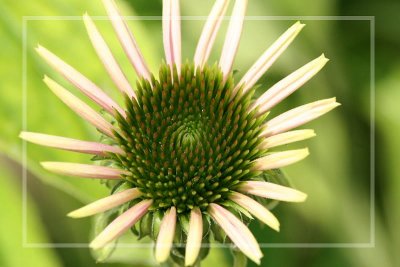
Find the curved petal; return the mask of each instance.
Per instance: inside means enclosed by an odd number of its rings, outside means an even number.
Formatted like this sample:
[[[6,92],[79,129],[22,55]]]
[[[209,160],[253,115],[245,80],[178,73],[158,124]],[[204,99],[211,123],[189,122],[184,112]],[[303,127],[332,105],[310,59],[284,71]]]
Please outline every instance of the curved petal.
[[[114,29],[123,48],[126,54],[134,68],[139,77],[143,77],[149,81],[151,77],[150,72],[140,50],[132,33],[129,29],[127,25],[121,16],[114,1],[112,0],[103,0],[103,3],[110,19]]]
[[[176,218],[176,211],[175,207],[171,207],[171,209],[165,214],[160,226],[160,230],[158,234],[155,251],[155,255],[156,261],[160,263],[165,261],[168,259],[172,246],[173,239],[175,234]]]
[[[78,176],[87,178],[110,179],[122,179],[121,175],[129,175],[130,173],[126,171],[119,169],[102,166],[75,163],[63,162],[41,162],[41,164],[45,169],[55,173],[63,175]]]
[[[179,74],[180,73],[181,63],[181,38],[180,17],[180,13],[179,0],[163,0],[163,37],[164,47],[167,64],[172,67],[175,63]]]
[[[64,88],[53,80],[46,76],[45,76],[43,80],[53,93],[59,97],[63,102],[80,116],[100,130],[107,135],[111,137],[115,136],[112,131],[113,131],[113,126],[108,122],[100,115],[85,103]]]
[[[97,200],[85,206],[71,212],[66,215],[73,218],[80,218],[90,216],[113,208],[139,197],[143,194],[136,188],[132,188],[111,195],[107,197]]]
[[[120,91],[126,94],[131,98],[135,98],[136,96],[130,84],[113,55],[105,41],[101,35],[93,21],[90,16],[86,13],[83,17],[84,22],[90,39],[92,44],[96,51],[96,52],[110,76],[113,81]]]
[[[283,186],[268,182],[258,181],[247,181],[240,184],[238,190],[244,193],[250,194],[266,198],[273,199],[281,201],[294,202],[302,202],[306,200],[307,196],[305,193],[299,191],[292,188]]]
[[[125,152],[121,148],[100,143],[94,142],[84,141],[63,137],[39,133],[29,132],[21,132],[19,137],[27,141],[37,144],[50,147],[55,148],[72,151],[83,153],[99,155],[105,155],[105,152],[109,152],[123,155]]]
[[[152,200],[143,200],[129,209],[113,221],[90,243],[90,247],[94,249],[98,249],[103,247],[113,240],[117,238],[134,225],[139,219],[145,215],[152,204]]]
[[[275,169],[290,165],[303,159],[309,155],[309,152],[307,148],[303,148],[305,149],[290,150],[281,152],[275,152],[268,155],[264,157],[256,159],[254,164],[252,169],[261,171],[266,170]]]
[[[202,216],[201,212],[199,208],[195,208],[191,210],[190,217],[190,221],[188,235],[186,244],[185,257],[185,266],[190,266],[195,263],[199,253],[201,246],[203,231],[203,227]]]
[[[211,203],[208,209],[210,216],[216,221],[229,237],[236,246],[248,257],[256,263],[260,265],[260,260],[263,256],[258,244],[256,240],[246,225],[245,225],[237,218],[230,212],[217,204]]]
[[[39,54],[43,58],[57,71],[64,76],[67,80],[104,109],[111,114],[114,114],[115,109],[121,114],[125,114],[124,110],[95,84],[83,75],[42,46],[38,45],[36,50]]]
[[[253,199],[245,195],[241,194],[237,192],[232,192],[230,198],[233,201],[248,211],[254,216],[264,223],[269,226],[273,229],[277,231],[279,231],[280,224],[278,220],[269,210],[259,203]]]
[[[274,135],[264,139],[260,146],[263,149],[267,149],[287,144],[295,142],[300,141],[316,136],[314,130],[309,129],[305,129],[303,130],[297,130],[286,132],[280,134]]]
[[[224,80],[229,76],[232,69],[233,63],[239,44],[242,31],[245,14],[247,8],[247,4],[248,0],[236,0],[226,35],[219,63],[219,65],[224,75]]]
[[[335,108],[341,105],[336,102],[336,98],[331,98],[317,101],[304,105],[298,107],[288,111],[272,119],[264,124],[264,129],[261,134],[261,136],[268,137],[280,133],[284,132],[302,125],[321,116]]]
[[[230,1],[228,0],[217,0],[214,5],[206,21],[199,40],[196,50],[194,58],[194,62],[196,67],[202,68],[207,61],[209,57],[212,48],[215,41],[216,36],[221,24],[223,17],[225,14]]]

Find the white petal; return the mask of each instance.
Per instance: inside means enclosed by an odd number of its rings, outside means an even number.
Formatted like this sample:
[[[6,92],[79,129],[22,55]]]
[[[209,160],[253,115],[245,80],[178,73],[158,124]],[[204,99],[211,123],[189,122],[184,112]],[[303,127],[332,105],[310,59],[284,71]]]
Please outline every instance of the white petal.
[[[94,215],[95,214],[100,213],[118,206],[139,197],[143,194],[136,188],[132,188],[121,192],[116,193],[107,197],[100,199],[85,206],[71,212],[67,216],[74,218],[80,218]]]
[[[134,225],[140,218],[146,214],[148,210],[152,203],[152,200],[144,200],[139,203],[135,205],[118,217],[105,228],[90,244],[90,247],[94,249],[98,249],[103,247],[113,240],[117,238]]]
[[[201,34],[196,50],[194,58],[194,62],[196,67],[203,67],[207,61],[209,57],[212,48],[218,31],[220,27],[224,15],[225,15],[227,8],[229,4],[229,0],[217,0],[214,5],[208,17]]]
[[[274,42],[263,54],[253,65],[249,70],[243,77],[234,89],[235,94],[239,88],[243,86],[243,92],[247,92],[260,78],[286,49],[295,38],[301,30],[305,25],[300,23],[301,22],[297,22],[293,25]]]
[[[139,49],[135,39],[131,31],[129,30],[127,25],[120,15],[116,5],[113,0],[102,0],[112,24],[121,44],[126,54],[134,68],[139,77],[143,77],[149,81],[151,77],[150,72],[144,59]]]
[[[328,60],[323,54],[321,56],[315,59],[289,75],[277,83],[269,89],[260,97],[256,101],[253,105],[251,109],[258,107],[258,114],[263,114],[268,111],[273,107],[295,91],[319,72],[328,61]]]
[[[202,214],[199,208],[195,208],[191,210],[190,217],[190,221],[188,235],[186,244],[185,257],[185,266],[190,266],[194,264],[198,256],[201,246],[203,230]]]
[[[45,146],[67,150],[72,151],[91,154],[101,155],[105,155],[105,152],[109,152],[117,154],[124,154],[124,151],[118,147],[95,142],[84,141],[63,137],[31,132],[21,132],[19,137],[27,141],[37,144]]]
[[[272,119],[264,124],[264,129],[260,135],[266,137],[273,135],[284,132],[302,125],[321,116],[340,105],[341,104],[337,103],[335,98],[326,99],[317,101],[304,105],[298,107],[288,111]]]
[[[296,202],[302,202],[306,200],[307,196],[306,194],[295,189],[283,186],[268,182],[258,181],[246,181],[241,184],[238,188],[238,190],[244,193],[250,194],[258,196],[265,198],[279,200],[279,201]]]
[[[160,263],[165,261],[168,259],[172,246],[173,239],[175,234],[176,218],[176,211],[175,207],[171,207],[171,209],[165,214],[160,226],[160,230],[157,239],[155,251],[155,255],[156,261]]]
[[[259,159],[255,160],[255,164],[253,165],[253,169],[256,170],[267,170],[279,168],[290,165],[303,159],[309,155],[309,152],[307,148],[303,148],[305,149],[290,150],[281,152],[275,152],[268,155]]]
[[[180,17],[180,13],[179,0],[163,0],[163,37],[164,47],[167,64],[172,67],[175,63],[179,74],[180,73],[181,63],[181,38]]]
[[[63,102],[80,116],[100,130],[108,136],[113,137],[114,135],[112,131],[114,127],[108,122],[100,115],[85,103],[64,88],[53,80],[46,76],[45,76],[43,80],[53,93],[59,97]]]
[[[45,169],[55,173],[63,175],[78,176],[87,178],[108,179],[122,179],[121,174],[127,175],[131,174],[126,171],[119,169],[102,166],[83,164],[64,162],[41,162],[41,164]]]
[[[210,215],[216,221],[229,237],[232,241],[245,255],[256,263],[260,265],[260,260],[263,256],[257,241],[252,234],[248,228],[237,218],[230,212],[222,207],[214,203],[210,203],[208,210]]]
[[[239,44],[242,31],[245,14],[248,0],[236,0],[235,3],[231,18],[226,35],[219,63],[219,65],[224,75],[224,80],[228,77],[231,72],[234,60]]]
[[[131,98],[135,98],[135,94],[127,79],[113,55],[105,41],[102,37],[96,26],[89,15],[86,13],[83,17],[84,22],[89,36],[93,46],[95,49],[105,68],[116,85],[120,91],[127,94]]]
[[[271,136],[265,139],[264,140],[260,145],[261,148],[266,149],[283,145],[295,142],[300,141],[316,136],[314,130],[306,129],[304,130],[297,130],[286,132],[279,134]]]
[[[233,192],[230,197],[230,199],[248,211],[254,216],[276,231],[279,231],[280,224],[277,218],[267,209],[262,205],[253,199],[245,195],[241,194],[237,192]]]
[[[100,106],[104,109],[111,114],[114,114],[114,108],[121,114],[125,114],[124,110],[114,101],[90,80],[66,63],[45,48],[39,45],[36,50],[39,54],[43,58],[57,71],[61,74],[71,83]]]

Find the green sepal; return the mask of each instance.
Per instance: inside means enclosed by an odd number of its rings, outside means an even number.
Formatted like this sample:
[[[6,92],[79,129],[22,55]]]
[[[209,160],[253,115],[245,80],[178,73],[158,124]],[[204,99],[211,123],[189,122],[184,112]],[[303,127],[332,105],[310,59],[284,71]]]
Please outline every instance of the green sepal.
[[[139,223],[138,232],[138,238],[139,240],[147,236],[150,236],[152,230],[153,214],[152,212],[148,212],[148,213],[144,215],[141,219]]]

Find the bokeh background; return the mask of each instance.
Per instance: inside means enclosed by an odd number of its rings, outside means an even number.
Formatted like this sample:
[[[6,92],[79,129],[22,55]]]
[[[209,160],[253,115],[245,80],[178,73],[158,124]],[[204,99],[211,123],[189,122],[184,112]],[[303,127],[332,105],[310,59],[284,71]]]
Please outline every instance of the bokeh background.
[[[312,154],[306,160],[285,169],[294,186],[310,194],[307,202],[300,204],[281,204],[274,210],[281,222],[281,233],[276,233],[253,222],[251,226],[258,240],[266,244],[262,266],[380,266],[384,267],[399,266],[400,234],[398,227],[400,223],[400,170],[398,162],[400,123],[400,63],[399,59],[400,31],[398,16],[400,5],[399,1],[324,0],[320,1],[268,0],[250,0],[247,15],[253,16],[375,16],[375,63],[371,58],[371,22],[366,18],[355,20],[301,20],[307,25],[295,41],[262,79],[260,93],[292,71],[324,52],[331,61],[318,75],[276,108],[271,116],[300,104],[334,96],[342,103],[341,107],[307,126],[316,129],[318,137],[289,147],[309,146]],[[71,111],[45,87],[41,80],[44,74],[48,74],[76,93],[78,92],[47,66],[34,51],[34,47],[39,43],[50,49],[89,77],[117,99],[118,94],[97,58],[88,38],[81,20],[41,20],[46,16],[80,16],[87,10],[91,15],[104,16],[105,12],[100,1],[60,0],[0,0],[0,120],[1,124],[0,137],[0,267],[39,266],[43,267],[80,266],[154,266],[151,249],[119,249],[106,263],[96,264],[92,254],[84,245],[92,238],[92,219],[73,220],[66,217],[65,213],[108,193],[98,182],[50,174],[40,169],[39,162],[43,160],[89,162],[91,157],[27,144],[27,195],[22,197],[22,182],[23,146],[17,135],[25,124],[27,130],[91,140],[96,140],[96,132]],[[269,20],[247,20],[235,64],[237,80],[253,62],[279,35],[296,20],[276,19]],[[156,70],[163,56],[161,24],[159,20],[141,20],[129,21],[129,23],[152,70]],[[161,15],[161,1],[121,0],[118,3],[124,15],[157,16]],[[201,20],[183,21],[183,57],[191,59],[203,24]],[[136,78],[119,45],[108,21],[96,21],[98,25],[133,84]],[[205,16],[213,5],[213,0],[199,1],[181,0],[181,13],[188,16]],[[232,266],[231,257],[226,249],[213,249],[204,266]],[[216,61],[221,49],[226,26],[226,21],[221,30],[210,61]],[[43,16],[26,22],[26,37],[22,36],[23,16]],[[22,75],[26,71],[26,103],[23,103]],[[374,83],[376,90],[371,92],[371,67],[375,67]],[[23,200],[26,204],[26,220],[22,220]],[[375,158],[375,172],[371,164],[371,156]],[[124,240],[135,242],[132,236],[125,236]],[[374,201],[375,214],[371,214],[371,205]],[[375,176],[375,184],[370,183],[371,174]],[[375,130],[375,139],[371,139],[371,129]],[[65,243],[74,243],[77,248],[71,248]],[[288,248],[281,248],[282,244],[293,244]],[[22,117],[24,111],[28,115],[25,122]],[[27,59],[23,64],[23,53]]]

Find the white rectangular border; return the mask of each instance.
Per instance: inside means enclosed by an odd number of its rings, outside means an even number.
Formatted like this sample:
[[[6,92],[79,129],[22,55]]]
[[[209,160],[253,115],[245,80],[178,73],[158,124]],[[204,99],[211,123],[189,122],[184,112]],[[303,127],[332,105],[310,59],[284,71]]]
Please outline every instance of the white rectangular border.
[[[375,222],[375,104],[375,16],[246,16],[245,20],[296,20],[308,21],[312,20],[329,21],[333,21],[337,20],[344,21],[370,21],[370,121],[370,238],[369,242],[363,243],[259,243],[260,247],[265,248],[374,248],[376,243]],[[27,240],[27,151],[26,141],[22,141],[22,247],[27,248],[85,248],[89,247],[89,243],[29,243]],[[52,20],[82,20],[82,16],[23,16],[22,33],[22,131],[26,131],[27,127],[27,84],[26,80],[27,74],[27,24],[29,21]],[[123,19],[130,20],[161,20],[163,16],[127,16]],[[118,244],[117,247],[130,248],[140,248],[153,247],[153,244]],[[206,20],[208,16],[181,16],[181,20]],[[218,247],[221,248],[229,248],[231,245],[215,243],[211,243],[202,246]],[[106,16],[92,16],[93,20],[110,20]],[[230,16],[225,16],[224,20],[230,19]]]

